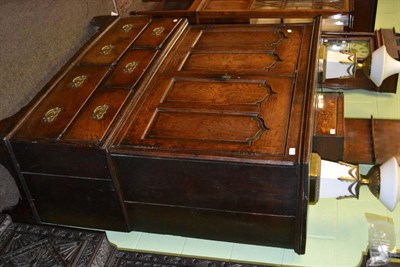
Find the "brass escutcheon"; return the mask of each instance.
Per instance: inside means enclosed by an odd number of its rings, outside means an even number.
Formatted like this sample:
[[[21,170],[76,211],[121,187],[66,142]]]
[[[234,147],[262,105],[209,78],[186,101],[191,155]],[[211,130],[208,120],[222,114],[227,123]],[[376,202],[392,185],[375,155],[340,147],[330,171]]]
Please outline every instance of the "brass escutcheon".
[[[122,26],[121,29],[122,32],[126,32],[130,31],[133,27],[133,24],[126,24]]]
[[[136,67],[138,66],[138,62],[134,61],[131,62],[125,65],[125,67],[123,69],[124,72],[129,74],[133,72]]]
[[[81,75],[76,77],[72,80],[71,85],[73,88],[77,88],[81,86],[85,81],[87,78],[87,76],[85,75]]]
[[[101,49],[100,54],[102,55],[106,55],[110,53],[111,51],[115,46],[110,44],[109,45],[103,46]]]
[[[222,81],[223,80],[227,80],[226,81],[231,79],[232,77],[232,76],[227,74],[226,72],[225,74],[221,76]]]
[[[46,112],[43,118],[42,118],[45,123],[52,123],[57,117],[62,110],[60,107],[56,107],[51,109]]]
[[[100,120],[104,119],[104,117],[109,107],[106,103],[95,108],[91,116],[93,120],[94,119],[96,120]]]
[[[154,29],[153,30],[152,34],[156,36],[158,36],[162,33],[164,33],[162,32],[166,29],[163,27],[158,27]]]

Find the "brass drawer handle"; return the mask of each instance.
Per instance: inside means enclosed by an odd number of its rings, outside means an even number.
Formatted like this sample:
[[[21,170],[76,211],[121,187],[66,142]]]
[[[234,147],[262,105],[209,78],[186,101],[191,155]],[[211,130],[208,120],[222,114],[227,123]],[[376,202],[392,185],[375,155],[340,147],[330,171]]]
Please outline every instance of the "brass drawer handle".
[[[45,123],[52,123],[57,117],[62,110],[60,107],[56,107],[51,109],[46,112],[43,118],[42,118]]]
[[[82,86],[82,85],[85,81],[87,78],[87,76],[85,75],[81,75],[76,77],[72,80],[71,85],[73,88],[77,88],[81,86]]]
[[[122,26],[121,29],[122,32],[126,32],[130,31],[133,27],[133,24],[126,24]]]
[[[104,119],[104,117],[109,107],[107,104],[102,104],[104,105],[97,106],[94,110],[91,117],[96,120],[100,120]]]
[[[154,29],[152,33],[153,35],[158,36],[162,33],[164,32],[165,28],[163,27],[158,27]]]
[[[138,62],[134,61],[132,62],[131,62],[125,65],[125,67],[123,69],[124,72],[129,74],[133,72],[138,65]]]
[[[106,55],[110,53],[115,46],[110,44],[109,45],[103,46],[101,49],[100,54],[102,55]]]
[[[232,77],[232,76],[226,73],[220,77],[222,78],[220,79],[227,81],[231,79]]]

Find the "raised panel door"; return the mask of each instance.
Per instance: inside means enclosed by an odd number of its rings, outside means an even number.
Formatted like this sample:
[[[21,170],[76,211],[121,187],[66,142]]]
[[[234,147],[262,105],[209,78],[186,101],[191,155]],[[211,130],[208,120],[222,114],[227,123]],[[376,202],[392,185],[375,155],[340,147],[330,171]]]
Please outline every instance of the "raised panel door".
[[[134,147],[140,149],[167,151],[172,149],[183,153],[199,153],[203,155],[234,157],[239,155],[253,160],[257,158],[265,161],[267,156],[271,159],[296,158],[300,140],[301,126],[301,113],[291,113],[293,103],[303,103],[305,95],[299,91],[302,86],[300,76],[306,76],[307,64],[300,63],[300,59],[308,53],[303,47],[308,45],[302,43],[302,36],[309,33],[309,28],[293,26],[256,26],[249,29],[242,26],[227,26],[191,27],[161,67],[161,71],[139,101],[146,102],[130,118],[120,142],[121,146]],[[297,110],[304,113],[304,107],[297,105]]]

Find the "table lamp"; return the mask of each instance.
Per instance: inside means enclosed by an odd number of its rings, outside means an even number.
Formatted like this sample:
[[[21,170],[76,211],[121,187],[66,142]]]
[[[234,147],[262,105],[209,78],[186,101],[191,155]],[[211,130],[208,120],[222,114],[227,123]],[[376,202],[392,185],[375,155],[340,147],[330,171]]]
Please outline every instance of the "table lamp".
[[[318,199],[327,198],[334,198],[338,199],[351,198],[359,198],[359,188],[363,185],[367,185],[372,194],[389,210],[393,211],[400,200],[400,167],[395,157],[390,158],[382,164],[373,166],[366,175],[360,175],[359,166],[343,162],[331,162],[333,161],[322,160],[318,157],[317,159],[313,158],[312,164],[316,164],[319,165],[319,183],[317,187],[319,187],[318,194]]]
[[[382,46],[376,50],[372,53],[371,66],[370,74],[370,78],[375,84],[378,88],[386,78],[392,75],[400,72],[400,62],[391,57],[388,53],[385,46]]]

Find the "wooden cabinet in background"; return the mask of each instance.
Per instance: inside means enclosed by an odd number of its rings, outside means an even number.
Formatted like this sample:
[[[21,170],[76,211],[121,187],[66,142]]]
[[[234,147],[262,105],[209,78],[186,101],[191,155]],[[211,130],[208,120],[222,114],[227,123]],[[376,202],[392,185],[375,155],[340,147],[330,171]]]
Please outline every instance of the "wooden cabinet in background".
[[[149,14],[153,16],[166,17],[187,17],[191,23],[248,23],[249,19],[256,18],[307,18],[311,19],[317,16],[327,17],[339,14],[346,14],[350,16],[353,6],[353,0],[322,1],[308,0],[276,0],[272,1],[258,0],[231,0],[228,2],[225,0],[146,0],[159,3],[153,10],[133,11],[132,14]]]
[[[326,23],[333,27],[338,28],[333,21],[339,15],[345,27],[341,27],[346,31],[373,32],[374,28],[377,5],[377,0],[347,0],[327,1],[305,0],[276,0],[272,1],[260,0],[232,0],[228,1],[224,0],[141,0],[146,1],[156,2],[155,7],[151,10],[134,11],[130,14],[149,14],[153,16],[166,17],[187,17],[191,23],[249,23],[250,19],[267,19],[271,24],[271,21],[284,22],[288,22],[293,19],[312,19],[316,16],[321,16],[327,19]],[[331,18],[336,15],[334,19]]]
[[[400,120],[380,119],[357,119],[345,118],[345,124],[344,161],[347,162],[357,164],[381,164],[394,155],[400,161]]]
[[[313,140],[313,151],[319,154],[321,158],[325,160],[338,161],[343,160],[344,146],[344,97],[342,93],[319,93],[317,96],[315,126]]]

